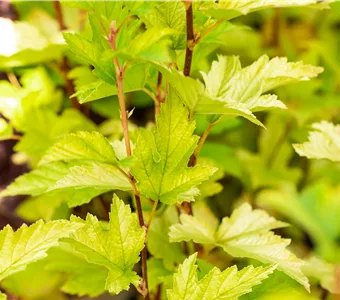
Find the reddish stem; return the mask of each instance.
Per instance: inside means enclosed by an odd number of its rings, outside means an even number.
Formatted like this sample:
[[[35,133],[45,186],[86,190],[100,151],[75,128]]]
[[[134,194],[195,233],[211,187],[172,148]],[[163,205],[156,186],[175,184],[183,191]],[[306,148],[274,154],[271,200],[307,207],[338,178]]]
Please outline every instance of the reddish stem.
[[[118,96],[121,113],[121,119],[127,156],[132,156],[130,139],[128,129],[128,112],[126,111],[125,100],[123,85],[124,68],[119,63],[118,58],[115,57],[113,61],[114,61],[116,76],[116,84],[118,92]],[[147,263],[147,253],[146,240],[144,243],[144,247],[141,253],[142,274],[143,280],[141,286],[145,299],[148,300],[150,299],[149,295],[148,286]],[[138,190],[137,190],[134,177],[130,174],[129,174],[135,199],[139,223],[141,227],[147,229],[145,225],[140,197]],[[118,32],[115,28],[115,22],[113,22],[110,29],[110,34],[108,39],[112,50],[116,52],[116,40]]]
[[[193,14],[192,5],[191,1],[185,1],[186,9],[186,24],[187,34],[186,41],[187,39],[186,50],[184,68],[184,72],[183,72],[185,76],[189,76],[190,74],[192,59],[194,43],[194,39],[193,18]]]

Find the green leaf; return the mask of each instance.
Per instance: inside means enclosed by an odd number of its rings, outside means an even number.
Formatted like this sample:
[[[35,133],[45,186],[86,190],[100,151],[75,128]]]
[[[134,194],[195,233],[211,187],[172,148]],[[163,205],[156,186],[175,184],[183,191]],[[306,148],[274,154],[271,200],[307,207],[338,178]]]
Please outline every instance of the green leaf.
[[[112,146],[109,142],[103,135],[95,131],[91,132],[79,131],[78,132],[65,135],[58,139],[56,143],[51,147],[49,149],[43,157],[39,164],[42,165],[53,162],[60,161],[68,162],[74,160],[90,160],[104,162],[111,164],[118,163]]]
[[[277,212],[286,217],[293,223],[304,229],[308,233],[316,247],[317,251],[326,259],[335,260],[338,252],[335,249],[340,231],[340,211],[338,203],[338,199],[340,194],[340,190],[338,186],[333,186],[324,182],[319,181],[314,184],[307,187],[299,194],[295,188],[267,189],[258,194],[256,199],[256,203],[269,209]]]
[[[109,271],[104,267],[94,264],[89,263],[81,253],[74,251],[71,244],[64,242],[60,242],[60,246],[51,248],[48,252],[48,256],[44,262],[46,266],[45,269],[50,272],[66,274],[66,279],[61,288],[63,292],[81,297],[87,295],[91,297],[99,296],[101,294],[105,292],[105,281]]]
[[[261,124],[251,112],[254,112],[276,108],[286,108],[285,104],[278,100],[276,95],[262,94],[277,87],[303,80],[307,80],[314,77],[323,70],[322,68],[305,65],[301,62],[295,63],[288,63],[286,58],[281,58],[277,57],[269,60],[268,56],[264,55],[251,65],[242,69],[239,58],[235,56],[228,57],[222,56],[218,56],[218,61],[213,62],[211,69],[207,74],[201,73],[205,82],[205,97],[197,103],[196,112],[206,114],[215,114],[240,115],[261,126]]]
[[[174,34],[171,34],[172,48],[179,50],[185,48],[185,30],[186,26],[185,19],[185,7],[182,2],[174,1],[170,1],[168,2],[162,2],[158,5],[154,7],[150,13],[141,16],[141,18],[148,28],[156,27],[157,28],[170,28],[174,30]]]
[[[156,61],[165,62],[170,62],[171,60],[169,52],[169,46],[170,42],[168,38],[172,31],[171,29],[163,28],[151,28],[142,33],[137,36],[127,45],[121,50],[120,49],[118,53],[126,56],[129,60],[138,60],[156,62]]]
[[[168,80],[169,84],[172,87],[171,92],[175,94],[179,99],[183,103],[188,107],[190,111],[193,111],[198,103],[203,92],[203,85],[201,82],[190,77],[186,77],[181,73],[175,70],[171,70],[171,71],[167,68],[159,64],[155,66],[159,71],[163,73],[164,77]]]
[[[177,243],[170,243],[168,234],[170,226],[178,222],[178,216],[175,207],[168,207],[160,217],[156,216],[153,219],[148,232],[148,250],[152,256],[158,259],[161,259],[163,263],[166,268],[171,270],[177,265],[185,259],[184,250],[182,245]]]
[[[268,215],[264,210],[253,210],[249,204],[243,204],[233,212],[230,218],[224,217],[218,229],[214,222],[183,214],[180,217],[181,224],[171,225],[169,235],[171,241],[176,242],[193,240],[194,242],[219,246],[234,257],[244,257],[256,259],[264,263],[278,264],[278,269],[282,271],[300,283],[308,290],[309,288],[308,280],[301,271],[304,262],[286,249],[290,242],[288,239],[283,239],[270,230],[287,226],[287,224],[276,220]]]
[[[117,189],[125,191],[131,190],[131,184],[127,177],[120,172],[117,168],[111,165],[107,164],[91,162],[90,163],[74,166],[70,168],[65,176],[55,182],[55,184],[49,187],[47,191],[51,191],[55,190],[73,188],[77,189],[80,188],[93,188],[103,190],[110,190]]]
[[[233,76],[242,69],[240,59],[236,56],[218,56],[218,61],[213,61],[210,71],[207,74],[203,72],[202,73],[206,88],[206,95],[213,97],[218,97],[222,96],[227,92],[227,88],[229,80],[231,80]]]
[[[0,280],[25,269],[27,265],[31,263],[46,257],[46,251],[53,246],[57,245],[59,239],[71,235],[69,234],[83,226],[80,224],[66,221],[59,220],[46,223],[39,221],[28,227],[24,225],[15,232],[8,224],[0,233],[0,260],[1,264],[0,269]]]
[[[53,145],[55,138],[67,133],[82,130],[91,131],[96,129],[96,126],[88,119],[78,111],[74,109],[67,109],[63,111],[62,115],[58,116],[55,112],[49,109],[32,109],[25,111],[24,118],[21,119],[20,128],[25,134],[15,146],[15,151],[22,152],[29,156],[30,160],[33,165],[39,161],[49,147]],[[47,127],[50,130],[46,130]]]
[[[70,33],[63,33],[64,38],[70,49],[77,56],[94,67],[96,75],[102,79],[106,83],[111,85],[115,85],[115,76],[114,71],[113,60],[114,54],[107,41],[102,43],[91,41],[84,37],[78,34]]]
[[[184,300],[223,299],[237,300],[240,296],[251,292],[253,286],[260,284],[262,280],[266,279],[271,273],[275,270],[276,266],[262,267],[254,268],[253,266],[249,266],[239,271],[235,265],[221,272],[218,268],[214,267],[202,280],[198,281],[197,276],[197,269],[196,260],[197,254],[195,253],[185,260],[182,265],[179,266],[178,272],[174,274],[173,285],[173,289],[167,291],[168,300]]]
[[[69,168],[75,164],[68,164],[60,162],[56,162],[46,165],[42,166],[39,168],[35,169],[28,173],[22,175],[16,178],[14,182],[8,186],[5,190],[0,193],[1,197],[7,196],[20,195],[39,195],[44,193],[60,179],[64,177],[68,172]]]
[[[141,16],[148,13],[152,10],[153,6],[157,4],[155,2],[147,1],[140,1],[136,2],[130,1],[124,1],[124,5],[129,9],[130,14]]]
[[[326,121],[321,122],[312,124],[312,128],[316,130],[309,133],[308,141],[301,144],[294,144],[293,146],[296,151],[300,156],[304,156],[308,158],[323,159],[328,159],[332,161],[340,161],[340,126],[331,123]]]
[[[105,29],[109,30],[110,23],[114,20],[119,24],[124,20],[128,13],[128,10],[124,6],[124,1],[113,2],[95,1],[62,1],[66,6],[79,8],[84,10],[93,15],[100,21]],[[93,34],[98,34],[101,32],[95,32]]]
[[[39,196],[26,199],[17,207],[16,212],[19,216],[25,220],[32,222],[42,219],[45,221],[49,221],[59,219],[65,219],[69,217],[68,209],[66,203],[68,199],[66,197],[62,197],[62,195],[51,195],[47,193]]]
[[[11,138],[13,134],[13,129],[11,125],[3,119],[0,119],[0,140],[5,140]]]
[[[148,276],[149,290],[152,291],[156,290],[158,284],[164,284],[167,279],[168,281],[168,277],[172,279],[173,272],[165,268],[165,267],[162,261],[153,257],[149,259],[148,259],[147,263],[148,271]]]
[[[246,104],[235,101],[229,101],[228,103],[220,100],[216,98],[214,99],[207,97],[201,97],[201,100],[197,104],[194,111],[198,114],[216,115],[220,115],[220,114],[224,115],[228,117],[230,116],[234,117],[241,116],[247,119],[257,125],[262,126],[262,124],[251,111]]]
[[[218,244],[227,252],[236,257],[247,257],[256,259],[265,263],[278,263],[278,270],[282,271],[300,283],[309,291],[309,285],[308,280],[302,272],[301,267],[305,264],[286,248],[291,242],[287,239],[283,239],[269,230],[286,226],[287,224],[277,221],[265,212],[260,210],[251,210],[250,206],[245,204],[234,211],[230,218],[224,218],[217,232],[217,236]]]
[[[180,218],[181,224],[171,225],[169,234],[170,238],[170,241],[174,242],[187,241],[192,240],[197,243],[206,244],[210,245],[215,244],[216,241],[214,236],[216,231],[216,224],[211,224],[209,221],[199,220],[195,217],[185,214],[181,214]]]
[[[271,276],[267,279],[260,285],[254,287],[252,292],[241,297],[240,300],[267,300],[271,299],[280,300],[319,300],[319,296],[312,293],[307,292],[304,288],[295,281],[282,272],[275,270]]]
[[[219,168],[220,169],[224,170],[225,173],[230,174],[236,177],[241,179],[245,179],[245,176],[242,175],[243,171],[239,161],[237,158],[233,149],[223,144],[207,141],[203,146],[199,156],[205,158],[213,159]]]
[[[110,220],[109,227],[102,223],[94,216],[88,215],[85,221],[74,217],[72,220],[86,225],[73,234],[69,240],[77,251],[83,254],[88,262],[102,266],[109,270],[105,285],[105,289],[112,293],[117,294],[123,290],[128,290],[131,283],[138,287],[139,282],[139,278],[136,273],[132,269],[139,260],[139,252],[144,248],[145,231],[139,225],[137,215],[131,212],[130,206],[126,205],[115,195],[111,207]]]
[[[224,172],[223,168],[220,168],[207,180],[204,182],[199,186],[200,194],[201,198],[203,199],[207,197],[210,197],[219,193],[223,190],[223,185],[217,181],[220,180],[224,177]],[[204,158],[200,158],[199,160],[200,164],[213,166],[217,167],[219,165],[212,159]]]
[[[162,105],[160,114],[157,119],[157,124],[155,130],[141,130],[140,134],[137,139],[136,147],[134,152],[135,164],[132,168],[131,172],[137,180],[137,188],[145,196],[154,200],[159,200],[164,203],[169,204],[177,202],[182,202],[183,193],[187,192],[211,176],[217,169],[207,166],[197,166],[190,168],[187,167],[189,159],[197,144],[198,137],[192,134],[195,127],[194,121],[188,121],[188,113],[186,109],[180,105],[175,105],[173,95],[171,93],[167,100],[166,104]],[[194,200],[192,192],[191,195],[186,195],[188,201]]]
[[[319,2],[316,0],[303,0],[285,1],[277,0],[255,1],[232,0],[228,1],[224,1],[217,3],[208,3],[205,9],[203,5],[202,10],[207,14],[215,18],[225,20],[229,20],[239,16],[249,14],[249,13],[263,9],[279,7],[292,7],[309,6],[319,8],[327,8],[328,6],[327,1]]]
[[[90,69],[86,67],[77,67],[68,74],[69,78],[74,79],[75,84],[76,88],[76,92],[73,96],[78,98],[79,103],[84,103],[104,98],[118,94],[116,86],[111,84],[108,84],[102,80],[94,76]],[[143,89],[149,76],[149,65],[142,63],[134,63],[128,68],[124,74],[123,84],[123,88],[125,93]]]
[[[57,191],[47,192],[61,180],[70,173],[70,168],[77,166],[77,163],[72,163],[54,162],[42,166],[16,178],[16,180],[0,193],[0,197],[19,195],[30,195],[37,196],[46,193],[45,197],[58,197],[67,200],[69,206],[72,207],[87,203],[94,197],[98,195],[106,192],[113,187],[106,188],[86,187],[87,183],[90,187],[88,180],[83,186],[86,186],[81,188],[60,189]],[[112,176],[109,172],[109,179],[112,180]],[[103,182],[96,178],[96,180],[103,184]],[[44,216],[45,218],[47,216],[45,211]],[[53,204],[49,209],[53,208]],[[111,165],[104,165],[109,167]],[[117,171],[111,171],[114,173]],[[98,172],[97,168],[96,172]]]
[[[27,300],[34,300],[41,299],[58,300],[63,299],[62,292],[59,290],[64,281],[63,274],[48,270],[45,269],[46,263],[46,258],[33,263],[28,265],[25,270],[16,273],[4,279],[1,283],[2,287],[11,294],[16,296],[19,298]]]

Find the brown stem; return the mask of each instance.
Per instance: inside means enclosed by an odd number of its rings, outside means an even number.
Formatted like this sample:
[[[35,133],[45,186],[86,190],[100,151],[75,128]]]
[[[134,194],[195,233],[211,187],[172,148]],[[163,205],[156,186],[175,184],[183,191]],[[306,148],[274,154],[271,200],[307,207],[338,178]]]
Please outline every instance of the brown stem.
[[[186,18],[187,38],[186,53],[183,74],[188,77],[190,74],[191,64],[192,60],[193,48],[191,47],[194,43],[193,19],[192,5],[192,1],[184,1],[184,2],[186,9]],[[190,210],[192,213],[192,210],[190,206]],[[189,165],[190,167],[190,163],[189,161]]]
[[[190,74],[192,59],[194,42],[194,38],[193,19],[193,14],[192,5],[191,1],[185,1],[186,9],[186,24],[187,34],[186,41],[187,39],[186,50],[184,68],[184,76],[189,76]]]
[[[158,72],[157,84],[156,95],[155,112],[155,116],[159,115],[160,111],[160,103],[163,102],[162,89],[162,73],[160,72]]]
[[[69,79],[67,75],[68,75],[70,69],[69,64],[68,58],[65,56],[63,56],[61,64],[61,70],[63,74],[64,79],[66,83],[66,90],[67,94],[70,99],[72,107],[78,109],[79,111],[81,107],[78,101],[74,98],[70,98],[75,92],[74,86],[73,85],[72,80]],[[59,29],[62,31],[68,28],[65,25],[61,6],[59,1],[53,1],[54,8],[57,20],[59,25]]]
[[[162,288],[162,284],[158,284],[156,293],[154,299],[155,300],[161,300]]]
[[[194,45],[195,47],[195,40],[193,24],[193,17],[192,2],[190,1],[184,1],[184,3],[186,7],[186,25],[187,35],[186,39],[187,43],[186,46],[186,50],[184,66],[184,70],[183,72],[184,76],[190,76],[191,67]],[[183,207],[188,214],[193,215],[192,206],[193,205],[189,202],[185,202],[187,203],[183,203]],[[200,248],[199,244],[194,243],[194,248],[196,252],[199,252]],[[186,248],[187,248],[187,245],[185,244]],[[185,251],[188,252],[188,249]],[[189,161],[189,165],[190,167],[190,163]]]
[[[53,1],[54,8],[56,16],[59,26],[60,30],[65,30],[66,28],[63,17],[62,9],[59,1]]]
[[[123,67],[119,63],[118,58],[115,57],[113,61],[114,61],[116,76],[116,84],[118,92],[118,96],[121,113],[121,119],[127,156],[132,156],[130,139],[128,129],[128,113],[126,110],[124,93],[123,86]],[[141,286],[145,299],[149,300],[148,282],[147,267],[147,253],[146,240],[144,243],[144,247],[141,253],[142,274],[143,280]],[[141,227],[147,229],[145,225],[140,197],[138,190],[137,190],[134,177],[130,174],[129,174],[135,199],[139,223]],[[116,24],[113,21],[110,28],[110,34],[108,39],[111,47],[113,51],[117,51],[116,44],[116,40],[118,32],[115,28]]]

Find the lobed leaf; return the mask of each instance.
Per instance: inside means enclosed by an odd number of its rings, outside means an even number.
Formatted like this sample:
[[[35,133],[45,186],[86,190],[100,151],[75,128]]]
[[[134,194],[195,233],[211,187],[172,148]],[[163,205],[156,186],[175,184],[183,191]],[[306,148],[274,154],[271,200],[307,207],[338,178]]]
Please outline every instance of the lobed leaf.
[[[118,163],[113,148],[108,140],[101,134],[97,132],[93,131],[92,133],[83,131],[78,131],[78,132],[65,135],[60,138],[48,150],[41,160],[39,165],[42,165],[53,162],[60,161],[68,162],[74,160],[93,160],[102,162],[106,162],[110,164]]]
[[[286,58],[281,58],[277,57],[269,60],[268,56],[264,55],[251,65],[242,69],[239,58],[235,56],[227,57],[223,56],[219,56],[217,61],[213,62],[211,69],[208,73],[202,73],[205,84],[205,97],[201,101],[197,103],[196,112],[206,114],[231,114],[243,116],[258,125],[262,125],[251,112],[254,112],[277,108],[287,108],[284,104],[277,99],[276,95],[262,94],[277,87],[303,80],[307,80],[314,77],[323,70],[322,68],[305,65],[301,62],[295,63],[289,63]]]
[[[69,169],[66,175],[55,182],[55,184],[49,187],[48,192],[50,191],[62,189],[73,188],[77,189],[80,188],[92,188],[100,190],[113,190],[115,189],[127,191],[127,190],[131,190],[131,184],[125,175],[122,174],[120,170],[113,166],[108,164],[90,162],[90,163],[74,166]]]
[[[262,267],[254,268],[253,266],[249,266],[239,271],[236,266],[228,268],[222,272],[215,266],[202,280],[198,281],[197,276],[197,267],[196,263],[197,252],[185,260],[179,267],[178,272],[174,274],[173,283],[173,289],[167,290],[167,295],[169,300],[197,300],[220,299],[236,300],[240,296],[251,292],[253,286],[260,284],[262,280],[266,279],[271,273],[275,270],[276,266]]]
[[[24,225],[15,232],[8,224],[0,233],[0,281],[13,274],[25,269],[27,265],[31,263],[46,257],[46,251],[57,244],[59,239],[68,236],[73,232],[82,227],[82,224],[61,220],[44,223],[43,221],[39,221],[28,227]]]
[[[131,172],[137,180],[137,187],[140,192],[147,197],[156,200],[169,204],[177,202],[182,202],[184,198],[188,201],[194,201],[193,196],[198,192],[192,189],[210,176],[217,170],[215,168],[207,166],[197,166],[190,168],[187,167],[189,159],[197,144],[198,137],[193,135],[195,125],[194,121],[188,121],[188,111],[180,105],[175,104],[174,94],[170,92],[167,102],[161,108],[161,113],[157,119],[157,124],[155,130],[142,130],[138,136],[134,153],[135,161],[135,165],[131,168]]]
[[[309,133],[308,141],[301,144],[294,144],[293,146],[295,150],[300,156],[304,156],[308,158],[323,159],[328,159],[332,161],[340,161],[340,125],[335,125],[331,123],[326,121],[321,122],[312,124],[312,128],[316,130]]]
[[[105,284],[105,289],[112,293],[117,294],[123,290],[128,290],[130,283],[138,286],[139,278],[136,273],[132,269],[139,260],[139,252],[144,248],[145,231],[139,225],[137,215],[131,212],[130,206],[124,204],[115,194],[111,205],[110,222],[108,227],[104,224],[98,221],[96,217],[89,214],[85,221],[74,217],[71,221],[78,222],[85,225],[81,229],[74,233],[68,240],[78,252],[82,253],[88,262],[102,266],[109,270]]]
[[[110,48],[108,42],[104,43],[95,42],[91,41],[84,37],[78,34],[65,32],[63,35],[65,40],[68,45],[69,49],[77,56],[94,67],[96,75],[108,84],[113,85],[115,84],[115,76],[113,64],[113,58],[114,54]]]
[[[285,273],[300,283],[308,290],[309,288],[308,280],[301,270],[304,263],[285,248],[290,244],[290,240],[283,239],[269,230],[287,226],[287,224],[276,220],[268,215],[264,210],[253,210],[249,204],[243,204],[233,212],[230,218],[224,217],[218,229],[214,222],[205,221],[189,215],[181,215],[180,220],[182,224],[177,224],[170,227],[170,241],[176,242],[193,240],[194,242],[222,247],[225,251],[235,257],[246,257],[255,259],[265,263],[277,264],[277,268]]]

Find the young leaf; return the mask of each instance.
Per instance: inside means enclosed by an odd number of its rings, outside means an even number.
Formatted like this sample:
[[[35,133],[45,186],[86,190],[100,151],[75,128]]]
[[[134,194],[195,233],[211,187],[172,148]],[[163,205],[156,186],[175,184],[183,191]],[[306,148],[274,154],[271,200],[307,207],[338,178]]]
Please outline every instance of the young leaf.
[[[323,159],[328,159],[332,161],[340,161],[340,125],[335,125],[326,121],[321,122],[312,124],[312,128],[316,130],[309,133],[308,141],[301,144],[294,144],[293,146],[296,151],[300,156],[304,156],[308,158]]]
[[[78,252],[82,253],[88,262],[102,266],[109,270],[105,285],[105,289],[112,293],[117,294],[123,290],[128,290],[131,283],[138,286],[139,278],[132,268],[139,260],[139,252],[144,248],[145,231],[139,225],[137,215],[131,212],[130,206],[123,204],[125,203],[114,194],[113,203],[111,207],[109,228],[95,217],[89,214],[85,221],[75,217],[71,220],[86,225],[73,234],[68,240]]]
[[[121,23],[128,14],[128,10],[125,6],[125,2],[123,1],[112,2],[98,1],[62,1],[66,6],[73,7],[85,10],[91,15],[96,17],[102,24],[105,29],[109,30],[110,23],[114,20],[119,24]]]
[[[63,177],[55,182],[55,184],[49,187],[47,191],[51,191],[61,189],[76,188],[74,189],[83,188],[93,188],[103,190],[110,190],[117,189],[126,191],[131,189],[131,184],[127,177],[120,172],[117,168],[108,164],[91,162],[85,164],[74,166],[69,169],[67,174]]]
[[[108,84],[113,85],[115,84],[115,77],[113,63],[113,58],[114,54],[110,47],[108,42],[99,42],[91,41],[84,37],[78,34],[72,33],[64,33],[63,36],[71,51],[75,53],[75,55],[91,65],[94,66],[96,75]],[[102,36],[102,33],[99,34]]]
[[[266,94],[262,94],[280,86],[316,77],[323,69],[319,67],[305,65],[301,62],[295,63],[289,63],[286,58],[281,58],[277,57],[270,60],[268,56],[264,55],[251,65],[242,69],[238,56],[218,56],[218,61],[214,61],[208,74],[201,72],[205,83],[205,87],[199,82],[191,78],[184,77],[180,72],[169,70],[160,64],[154,65],[159,71],[163,73],[168,80],[170,85],[176,93],[179,99],[188,107],[190,111],[199,114],[241,116],[258,125],[263,126],[261,122],[256,118],[253,112],[278,108],[286,108],[285,104],[278,100],[276,95]]]
[[[132,60],[140,60],[153,61],[170,62],[169,49],[169,43],[168,36],[173,32],[169,29],[165,28],[162,29],[158,28],[151,28],[142,33],[137,36],[122,50],[120,52],[125,54]]]
[[[205,97],[197,103],[196,112],[206,114],[223,114],[240,115],[261,126],[261,124],[251,112],[255,112],[275,108],[285,108],[285,105],[277,99],[276,95],[262,94],[277,87],[302,80],[307,80],[314,77],[323,70],[322,68],[305,65],[301,62],[295,63],[288,63],[286,58],[281,58],[277,57],[269,60],[268,56],[264,55],[251,65],[242,69],[239,58],[235,56],[227,57],[223,56],[219,56],[217,61],[213,62],[211,69],[207,74],[201,73],[205,82]]]
[[[134,152],[135,160],[135,165],[132,167],[131,172],[137,180],[137,187],[143,195],[154,200],[159,200],[164,203],[169,204],[177,202],[182,202],[183,193],[187,192],[211,176],[217,169],[207,166],[196,166],[192,168],[187,167],[189,159],[197,144],[198,137],[192,134],[195,127],[194,121],[188,121],[188,111],[180,105],[175,105],[174,101],[176,101],[175,95],[171,93],[166,102],[161,108],[161,113],[157,119],[157,124],[155,130],[141,130],[140,134],[137,139],[136,147]],[[187,200],[192,202],[194,193],[189,192]]]
[[[88,67],[77,67],[68,74],[69,78],[74,79],[75,86],[76,92],[72,97],[77,97],[80,103],[84,103],[111,96],[119,94],[118,93],[116,86],[111,84],[108,84],[99,78],[96,77]],[[129,66],[124,74],[123,87],[125,93],[143,89],[149,76],[149,65],[144,63],[135,63]]]
[[[59,239],[68,236],[73,232],[82,227],[82,224],[67,221],[59,220],[46,223],[39,221],[28,227],[24,225],[15,232],[8,224],[0,233],[0,280],[1,280],[15,273],[25,269],[28,264],[46,257],[46,251],[53,246],[57,245]]]
[[[171,35],[172,47],[174,49],[180,50],[185,48],[185,7],[182,2],[176,1],[171,1],[167,2],[162,2],[158,5],[153,7],[152,11],[149,13],[141,16],[141,18],[148,28],[156,27],[157,28],[170,28],[174,30],[174,33]]]
[[[198,281],[197,276],[197,267],[196,262],[197,252],[185,260],[179,267],[178,272],[174,274],[173,285],[173,289],[167,291],[168,300],[193,300],[224,299],[237,300],[240,296],[251,292],[253,286],[260,284],[262,280],[266,279],[271,273],[275,270],[276,266],[262,267],[254,268],[253,266],[249,266],[239,271],[236,266],[231,267],[221,272],[218,268],[214,267],[202,280]]]
[[[252,1],[234,0],[215,3],[208,3],[207,7],[202,9],[205,13],[218,19],[228,20],[232,19],[241,15],[245,15],[249,13],[263,9],[269,8],[280,7],[289,7],[310,6],[318,8],[328,8],[328,1],[324,1],[320,2],[316,0],[298,0],[290,1],[272,0],[260,1],[254,0]]]
[[[186,215],[181,215],[180,219],[182,223],[171,226],[169,235],[171,241],[176,242],[193,240],[194,242],[219,246],[233,256],[253,258],[265,263],[278,264],[278,269],[282,271],[303,285],[308,291],[309,287],[308,280],[301,271],[304,262],[286,249],[291,240],[283,239],[269,230],[287,226],[287,224],[276,220],[268,215],[264,210],[252,210],[251,206],[247,204],[243,204],[233,212],[230,218],[225,217],[219,227],[214,226],[212,222],[205,222],[192,216]]]
[[[230,218],[224,218],[217,232],[216,237],[219,245],[227,252],[236,257],[247,257],[256,259],[265,263],[278,263],[278,270],[281,270],[304,286],[309,291],[309,285],[308,280],[301,270],[304,263],[286,248],[290,243],[290,239],[283,239],[269,230],[286,226],[287,224],[277,221],[273,218],[268,216],[264,211],[258,210],[252,211],[250,205],[243,205],[234,211]]]
[[[78,131],[78,132],[65,135],[58,139],[56,143],[51,147],[49,149],[43,157],[39,164],[40,165],[44,165],[44,164],[58,161],[62,161],[66,162],[74,160],[91,160],[95,161],[106,162],[110,164],[115,164],[117,161],[113,148],[107,139],[101,134],[95,131],[91,133],[90,132]]]

